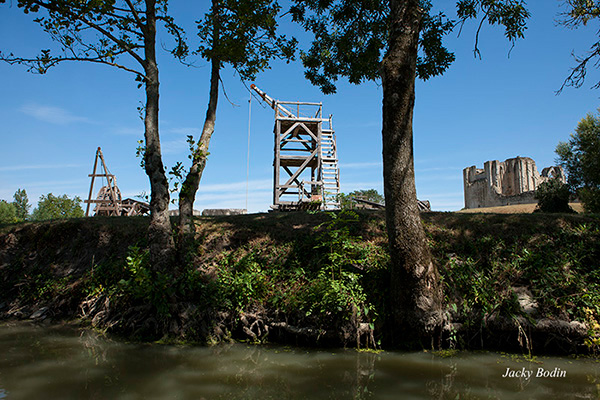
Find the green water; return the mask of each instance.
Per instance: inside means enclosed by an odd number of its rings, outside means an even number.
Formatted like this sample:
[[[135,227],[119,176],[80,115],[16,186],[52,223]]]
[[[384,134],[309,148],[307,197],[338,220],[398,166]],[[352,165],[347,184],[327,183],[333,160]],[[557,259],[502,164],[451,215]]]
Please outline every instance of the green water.
[[[521,357],[491,353],[476,353],[466,352],[446,358],[422,352],[410,353],[385,352],[378,354],[356,352],[352,350],[312,350],[271,346],[226,345],[211,347],[195,347],[131,344],[107,339],[90,332],[81,332],[70,328],[40,327],[20,323],[0,324],[0,399],[321,399],[600,399],[600,364],[599,360],[543,357],[535,362],[530,362]],[[513,372],[532,371],[532,377],[502,377],[508,370]],[[539,368],[543,371],[555,371],[556,377],[535,377]]]

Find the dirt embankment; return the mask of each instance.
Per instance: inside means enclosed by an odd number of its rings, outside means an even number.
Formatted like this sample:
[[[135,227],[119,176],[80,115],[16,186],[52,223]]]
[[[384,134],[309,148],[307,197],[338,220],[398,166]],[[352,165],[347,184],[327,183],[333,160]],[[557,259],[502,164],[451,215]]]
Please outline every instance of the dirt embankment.
[[[145,230],[148,222],[146,218],[99,218],[0,226],[0,319],[16,318],[55,321],[78,319],[87,324],[134,339],[206,342],[240,339],[256,342],[277,341],[316,345],[384,346],[386,342],[386,308],[389,274],[384,215],[380,211],[340,214],[275,213],[198,219],[197,239],[185,265],[175,265],[172,271],[156,272],[147,263]],[[596,351],[600,345],[600,219],[576,215],[515,215],[430,213],[422,215],[434,257],[444,281],[447,323],[440,343],[443,347],[512,349],[521,351],[574,353]]]

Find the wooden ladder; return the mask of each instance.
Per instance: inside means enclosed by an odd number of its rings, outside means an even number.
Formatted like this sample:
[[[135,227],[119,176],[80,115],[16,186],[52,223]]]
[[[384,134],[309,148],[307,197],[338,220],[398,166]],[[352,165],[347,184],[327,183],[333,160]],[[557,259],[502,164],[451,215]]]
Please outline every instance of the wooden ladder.
[[[321,178],[323,183],[322,188],[323,192],[322,196],[323,200],[323,210],[336,210],[340,208],[339,198],[340,190],[340,185],[338,163],[335,132],[331,127],[331,117],[330,119],[330,129],[323,129],[321,135],[321,141],[320,146],[321,150],[322,172]]]

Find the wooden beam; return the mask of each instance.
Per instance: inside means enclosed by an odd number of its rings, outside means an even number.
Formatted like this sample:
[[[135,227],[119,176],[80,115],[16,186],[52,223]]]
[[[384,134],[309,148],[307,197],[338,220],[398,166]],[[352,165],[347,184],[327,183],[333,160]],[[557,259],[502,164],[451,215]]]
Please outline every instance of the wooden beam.
[[[93,188],[95,177],[97,165],[98,158],[98,154],[101,150],[100,146],[99,148],[98,146],[97,150],[94,163],[93,171],[91,176],[92,178],[88,197],[88,201],[90,201],[92,197]],[[85,216],[88,217],[89,215],[90,204],[89,202],[86,208],[86,212]]]

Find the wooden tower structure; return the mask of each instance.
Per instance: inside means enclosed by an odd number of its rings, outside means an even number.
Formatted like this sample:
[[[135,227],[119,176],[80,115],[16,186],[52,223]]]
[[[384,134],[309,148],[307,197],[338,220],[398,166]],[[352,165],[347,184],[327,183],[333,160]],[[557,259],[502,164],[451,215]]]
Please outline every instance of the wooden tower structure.
[[[110,173],[107,167],[100,147],[98,147],[96,153],[92,174],[87,175],[91,177],[91,181],[88,199],[83,202],[87,204],[85,217],[89,216],[90,208],[91,204],[96,204],[93,210],[96,216],[125,216],[142,215],[149,212],[149,206],[147,203],[131,199],[122,199],[121,193],[116,183],[116,176]],[[94,184],[96,178],[101,178],[105,179],[106,184],[101,187],[95,199],[92,199]],[[100,164],[101,173],[97,173],[98,165],[99,160]]]
[[[264,101],[275,110],[274,143],[274,163],[273,204],[271,208],[275,210],[288,210],[309,209],[332,210],[339,209],[340,184],[335,132],[332,126],[332,116],[323,119],[322,110],[322,103],[279,101],[273,99],[255,85],[251,85],[252,89],[257,92]]]

